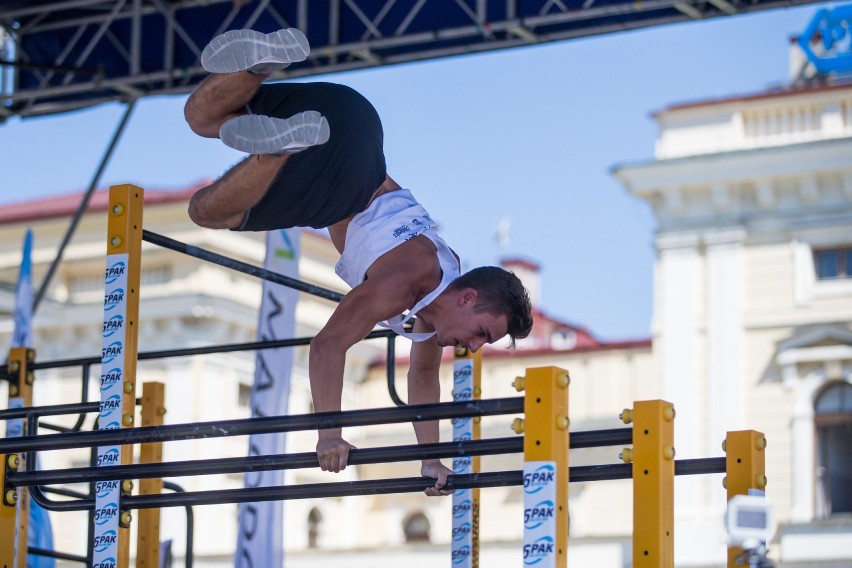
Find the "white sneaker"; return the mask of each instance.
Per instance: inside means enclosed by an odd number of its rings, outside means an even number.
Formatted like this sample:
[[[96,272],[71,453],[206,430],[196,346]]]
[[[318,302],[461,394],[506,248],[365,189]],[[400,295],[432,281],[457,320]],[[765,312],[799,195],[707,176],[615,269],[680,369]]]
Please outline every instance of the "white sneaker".
[[[231,73],[245,70],[258,74],[267,74],[285,68],[291,63],[305,60],[310,52],[308,40],[302,32],[294,27],[267,34],[248,29],[227,31],[212,40],[202,52],[201,63],[205,70],[212,73]]]
[[[329,126],[326,118],[316,111],[306,111],[284,119],[276,118],[263,115],[244,115],[226,121],[220,128],[219,136],[223,143],[232,148],[251,154],[293,154],[313,146],[323,144],[329,140],[330,134]]]

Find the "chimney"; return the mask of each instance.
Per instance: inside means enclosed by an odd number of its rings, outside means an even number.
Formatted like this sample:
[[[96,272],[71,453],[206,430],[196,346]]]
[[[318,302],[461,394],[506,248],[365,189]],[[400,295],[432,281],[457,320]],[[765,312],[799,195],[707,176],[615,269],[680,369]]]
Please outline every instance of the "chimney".
[[[530,260],[519,258],[503,258],[500,263],[502,268],[512,272],[519,278],[528,291],[533,308],[539,307],[541,289],[540,274],[540,265]]]

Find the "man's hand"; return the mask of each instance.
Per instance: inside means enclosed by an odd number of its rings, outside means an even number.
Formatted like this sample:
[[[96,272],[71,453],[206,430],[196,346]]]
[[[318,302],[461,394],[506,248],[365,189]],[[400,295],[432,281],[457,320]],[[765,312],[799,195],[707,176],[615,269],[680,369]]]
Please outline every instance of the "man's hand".
[[[437,478],[436,484],[432,487],[427,488],[424,492],[429,496],[445,496],[454,493],[454,490],[446,490],[442,488],[446,485],[448,475],[454,474],[453,470],[446,467],[438,460],[423,460],[421,468],[421,475],[424,477]]]
[[[348,464],[348,456],[350,449],[355,449],[355,446],[351,445],[339,436],[320,437],[316,447],[318,460],[320,467],[323,471],[331,471],[336,473],[346,468]]]

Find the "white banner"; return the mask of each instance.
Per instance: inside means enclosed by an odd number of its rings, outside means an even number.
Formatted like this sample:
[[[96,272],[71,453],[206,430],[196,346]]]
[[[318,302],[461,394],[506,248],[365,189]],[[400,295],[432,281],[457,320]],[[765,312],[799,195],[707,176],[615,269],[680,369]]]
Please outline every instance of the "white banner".
[[[283,542],[283,503],[275,501],[239,504],[239,532],[235,564],[236,568],[279,568],[283,566],[284,551]],[[294,348],[262,349],[257,352],[255,374],[251,398],[252,417],[270,416],[287,414],[290,389],[290,379]],[[264,280],[257,339],[261,341],[293,338],[295,331],[295,312],[299,292]],[[272,231],[267,234],[265,269],[298,279],[300,228]],[[262,455],[281,454],[285,452],[286,433],[249,436],[249,455]],[[245,473],[245,487],[254,487],[284,485],[284,471],[262,471]]]
[[[524,566],[536,566],[536,568],[555,568],[556,564],[555,544],[556,528],[555,506],[557,495],[557,486],[556,463],[552,461],[529,461],[524,463],[524,529],[523,550]]]
[[[452,496],[453,503],[452,510],[452,547],[451,556],[453,568],[470,568],[472,564],[472,546],[473,514],[474,502],[472,489],[463,489],[455,492]],[[473,397],[474,378],[473,373],[473,358],[460,359],[456,358],[454,362],[454,372],[453,401],[471,401]],[[453,441],[471,441],[473,434],[472,417],[453,418]],[[469,456],[453,458],[453,468],[454,474],[466,474],[473,473],[473,458]]]
[[[99,422],[99,430],[121,429],[125,358],[124,352],[126,333],[124,324],[127,316],[128,254],[123,254],[107,255],[105,274],[104,312],[102,340],[101,395]],[[116,568],[118,555],[118,543],[120,483],[114,480],[95,482],[96,502],[94,515],[93,568]],[[99,446],[97,462],[98,467],[120,465],[120,446]]]

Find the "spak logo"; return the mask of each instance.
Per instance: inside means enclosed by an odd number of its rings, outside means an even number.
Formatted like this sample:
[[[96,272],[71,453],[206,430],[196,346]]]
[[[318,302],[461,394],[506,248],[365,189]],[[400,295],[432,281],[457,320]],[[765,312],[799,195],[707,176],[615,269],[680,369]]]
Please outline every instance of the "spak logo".
[[[114,315],[109,319],[103,322],[103,337],[110,337],[114,335],[123,328],[124,320],[123,316],[119,315]]]
[[[118,511],[117,503],[111,502],[104,506],[95,510],[95,523],[100,526],[108,522],[117,515]]]
[[[102,348],[102,364],[108,364],[112,362],[117,357],[121,355],[123,350],[123,346],[122,342],[118,341],[114,341],[109,345]]]
[[[460,518],[466,514],[470,511],[472,507],[472,503],[470,499],[465,499],[458,503],[453,505],[452,510],[452,514],[454,518]]]
[[[111,448],[98,456],[97,465],[100,466],[107,466],[119,464],[120,456],[118,448]]]
[[[122,376],[122,372],[120,368],[116,367],[111,369],[105,373],[101,375],[101,389],[107,389],[113,385],[121,381]]]
[[[95,536],[94,541],[94,550],[97,552],[105,552],[108,548],[117,544],[117,534],[115,530],[107,530],[104,534]]]
[[[112,491],[118,490],[119,485],[119,481],[115,480],[110,481],[104,481],[96,482],[96,497],[102,499],[108,497]]]
[[[534,529],[549,521],[553,520],[555,511],[554,504],[551,500],[546,500],[538,503],[532,507],[524,510],[524,525],[526,529]]]
[[[453,527],[452,532],[452,537],[453,541],[460,541],[466,538],[471,532],[471,523],[466,522],[456,527]]]
[[[454,370],[454,384],[458,385],[470,379],[472,375],[472,364],[467,364]]]
[[[107,415],[117,410],[120,410],[122,402],[120,396],[116,394],[110,396],[105,400],[101,401],[99,406],[101,415]]]
[[[127,267],[125,262],[121,261],[118,261],[107,267],[105,271],[105,283],[108,285],[114,283],[125,275]]]
[[[472,463],[472,457],[460,457],[458,458],[454,458],[452,462],[452,469],[456,472],[466,472],[470,470]]]
[[[470,557],[471,549],[469,545],[465,545],[457,550],[452,550],[452,560],[453,564],[459,564],[463,563],[466,559]]]
[[[530,544],[525,544],[523,550],[524,564],[528,566],[537,564],[554,553],[554,538],[547,536],[545,536]]]
[[[524,491],[528,494],[536,494],[549,484],[555,483],[555,470],[554,466],[549,464],[541,466],[532,472],[524,472]]]
[[[464,388],[462,389],[453,391],[453,401],[467,401],[472,399],[472,388]]]
[[[105,294],[104,307],[105,311],[110,311],[114,309],[124,301],[125,294],[125,290],[122,288],[117,288],[110,292]]]
[[[116,562],[115,558],[109,557],[100,562],[96,562],[92,564],[92,568],[116,568]]]

